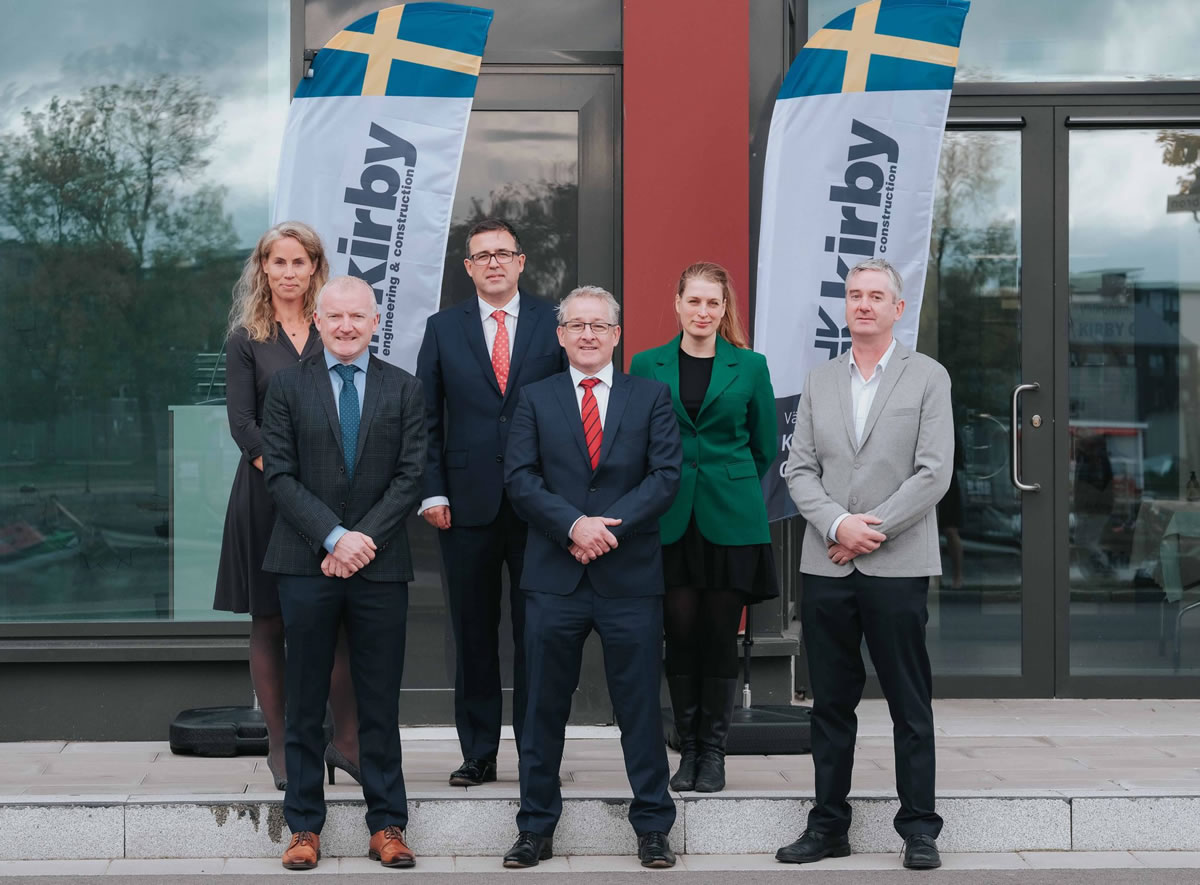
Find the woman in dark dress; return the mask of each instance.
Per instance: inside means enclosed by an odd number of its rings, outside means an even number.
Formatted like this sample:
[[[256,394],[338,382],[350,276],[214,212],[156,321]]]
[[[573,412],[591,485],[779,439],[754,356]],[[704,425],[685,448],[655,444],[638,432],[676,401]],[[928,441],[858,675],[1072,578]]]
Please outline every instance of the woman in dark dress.
[[[269,742],[268,764],[277,788],[284,789],[284,631],[275,576],[261,569],[276,513],[264,483],[260,428],[264,401],[270,379],[277,371],[321,351],[321,338],[311,323],[318,292],[330,274],[318,233],[300,222],[285,222],[268,229],[249,256],[234,290],[226,357],[226,402],[231,434],[243,453],[232,487],[225,523],[213,609],[251,614],[250,663],[252,681],[267,726]],[[334,740],[326,752],[326,761],[355,774],[358,756],[357,715],[343,633],[335,658],[330,694],[335,730]]]
[[[715,792],[725,788],[725,744],[738,687],[737,635],[743,606],[779,595],[761,482],[778,449],[774,396],[765,358],[750,349],[738,317],[734,292],[726,269],[711,263],[696,263],[680,276],[674,303],[682,333],[663,346],[635,355],[630,373],[658,379],[670,386],[683,445],[681,486],[674,503],[660,521],[666,589],[664,608],[667,677],[681,749],[680,767],[671,781],[671,789]]]

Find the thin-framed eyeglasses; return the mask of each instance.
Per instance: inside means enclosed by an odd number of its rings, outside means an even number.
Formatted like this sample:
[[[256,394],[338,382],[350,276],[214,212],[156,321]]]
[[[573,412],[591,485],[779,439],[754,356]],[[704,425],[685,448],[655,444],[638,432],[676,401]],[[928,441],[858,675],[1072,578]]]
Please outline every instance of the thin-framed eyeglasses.
[[[476,266],[482,267],[489,265],[494,258],[497,263],[501,265],[506,265],[512,263],[516,256],[523,253],[507,250],[498,250],[494,252],[480,252],[469,256],[469,260]]]
[[[581,334],[585,328],[589,328],[593,334],[600,336],[608,333],[616,324],[604,322],[595,322],[570,321],[563,323],[559,323],[560,327],[565,329],[572,334]]]

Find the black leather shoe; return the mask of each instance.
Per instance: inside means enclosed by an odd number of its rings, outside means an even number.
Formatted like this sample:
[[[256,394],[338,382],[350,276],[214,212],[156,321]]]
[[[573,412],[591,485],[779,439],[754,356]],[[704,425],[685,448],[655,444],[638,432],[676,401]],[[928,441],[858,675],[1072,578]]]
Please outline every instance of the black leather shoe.
[[[521,831],[517,839],[507,854],[503,857],[503,866],[507,868],[523,868],[537,866],[540,861],[549,859],[553,857],[552,846],[552,837],[545,837],[529,831]]]
[[[465,759],[462,765],[449,775],[449,784],[453,786],[476,786],[483,783],[497,781],[495,760],[477,759]]]
[[[837,835],[827,834],[807,829],[796,841],[779,849],[776,854],[776,860],[785,863],[810,863],[829,857],[844,857],[852,854],[848,838],[845,834]]]
[[[676,857],[670,846],[667,833],[654,831],[639,835],[638,840],[638,857],[642,866],[650,868],[669,868],[674,866],[676,862]]]
[[[919,870],[930,869],[935,869],[941,866],[941,859],[934,837],[924,834],[916,834],[906,838],[902,855],[903,866],[907,869]]]

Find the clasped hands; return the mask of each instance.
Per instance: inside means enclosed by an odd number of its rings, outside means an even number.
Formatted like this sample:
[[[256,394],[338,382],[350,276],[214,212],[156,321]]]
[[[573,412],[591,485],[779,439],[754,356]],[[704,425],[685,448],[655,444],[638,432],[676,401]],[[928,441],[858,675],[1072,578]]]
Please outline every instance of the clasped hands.
[[[376,545],[370,537],[358,531],[348,531],[340,537],[331,553],[327,553],[321,565],[322,573],[328,577],[348,578],[373,560],[376,554]]]
[[[585,565],[618,546],[618,541],[608,527],[620,525],[623,520],[606,517],[581,517],[573,526],[570,533],[571,543],[568,549],[578,562]]]
[[[871,527],[881,524],[882,520],[870,514],[851,514],[839,524],[836,534],[838,541],[830,545],[827,551],[831,560],[838,565],[846,564],[860,554],[874,552],[886,539],[886,535]]]

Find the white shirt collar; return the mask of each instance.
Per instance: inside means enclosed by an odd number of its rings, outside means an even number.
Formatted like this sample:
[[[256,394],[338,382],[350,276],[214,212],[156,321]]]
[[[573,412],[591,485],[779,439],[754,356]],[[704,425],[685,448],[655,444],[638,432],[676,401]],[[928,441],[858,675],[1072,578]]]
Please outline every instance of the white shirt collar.
[[[517,317],[519,313],[519,309],[520,295],[518,291],[509,302],[499,308],[494,307],[477,294],[477,300],[482,320],[490,317],[494,311],[498,309],[503,310],[512,317]]]
[[[582,380],[589,377],[593,377],[597,378],[608,387],[611,388],[614,371],[611,360],[605,367],[592,375],[585,374],[571,365],[569,369],[573,385],[577,388]]]
[[[876,366],[875,372],[881,374],[885,372],[889,361],[896,347],[896,339],[893,337],[889,346],[879,360]],[[849,359],[849,365],[853,375],[853,371],[857,371],[861,377],[862,373],[855,361],[853,353],[853,349],[851,349]]]

